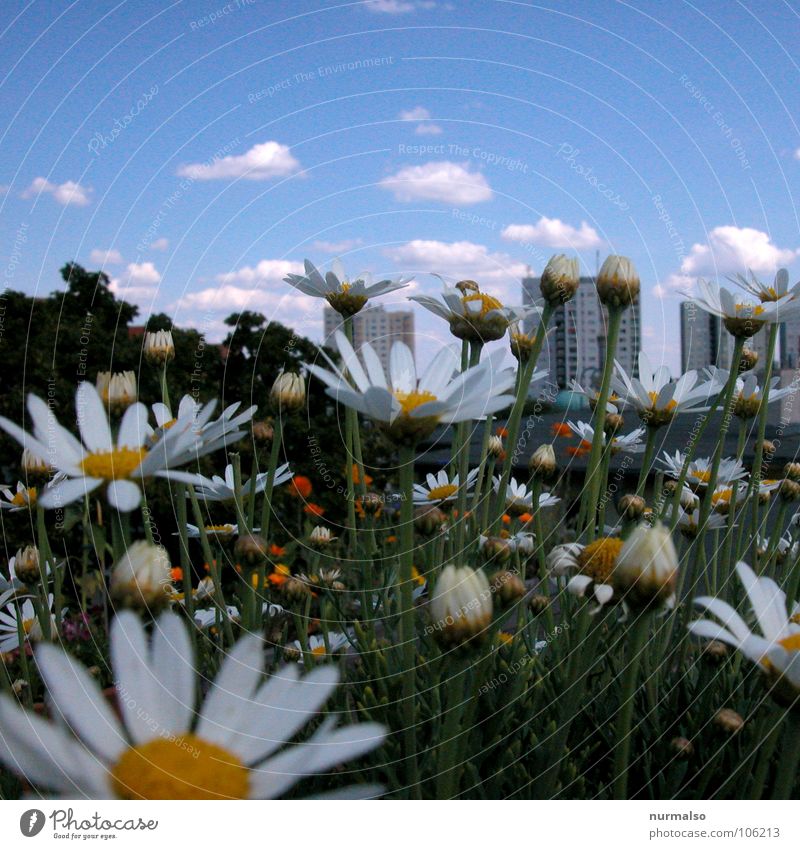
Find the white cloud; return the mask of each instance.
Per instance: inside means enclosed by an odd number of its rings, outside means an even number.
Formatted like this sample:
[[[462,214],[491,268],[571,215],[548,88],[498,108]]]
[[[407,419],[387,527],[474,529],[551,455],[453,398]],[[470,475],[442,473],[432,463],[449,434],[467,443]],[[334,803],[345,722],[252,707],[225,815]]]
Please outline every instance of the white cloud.
[[[401,111],[398,117],[404,121],[418,121],[428,119],[431,117],[429,110],[421,106],[417,106],[410,109]]]
[[[794,158],[798,160],[800,160],[800,148],[796,148],[794,152]]]
[[[376,13],[393,14],[401,14],[414,11],[415,7],[415,3],[404,0],[369,0],[364,4],[368,10]]]
[[[548,218],[543,216],[534,224],[513,224],[506,227],[501,233],[501,237],[507,241],[521,242],[550,247],[567,247],[577,250],[596,248],[604,243],[596,231],[583,220],[578,229],[556,218]]]
[[[106,250],[100,249],[93,249],[90,254],[89,261],[93,264],[103,266],[120,264],[124,261],[120,252],[115,249]]]
[[[303,263],[285,260],[263,259],[254,266],[245,266],[235,271],[218,274],[215,279],[220,282],[226,284],[243,283],[252,286],[257,286],[263,283],[277,283],[282,282],[284,277],[290,273],[300,274],[304,272]]]
[[[151,261],[142,263],[129,263],[121,276],[112,279],[109,287],[116,296],[140,306],[146,306],[151,304],[157,295],[162,276]]]
[[[169,248],[169,240],[163,237],[156,240],[149,245],[152,250],[165,251]]]
[[[82,186],[74,181],[67,181],[61,184],[53,184],[43,177],[36,177],[31,184],[22,194],[22,198],[28,198],[43,194],[51,194],[55,201],[64,206],[72,205],[79,206],[87,206],[90,202],[91,188]]]
[[[707,244],[695,243],[688,255],[683,258],[679,272],[668,277],[667,284],[671,289],[691,290],[697,277],[713,277],[734,273],[745,273],[749,268],[756,274],[772,275],[779,267],[792,263],[800,254],[799,249],[781,248],[773,243],[767,233],[753,228],[741,228],[731,225],[712,228]]]
[[[442,127],[437,124],[430,122],[424,122],[417,125],[414,132],[419,135],[439,135],[443,133]]]
[[[428,162],[423,165],[405,167],[397,173],[382,180],[380,185],[394,194],[396,199],[403,202],[418,200],[433,200],[456,205],[470,205],[492,199],[492,190],[482,174],[470,171],[468,164],[460,164],[448,161]]]
[[[340,254],[345,253],[361,245],[364,242],[359,238],[342,240],[337,242],[320,240],[313,242],[312,249],[331,254]]]
[[[243,154],[236,156],[227,156],[204,163],[187,164],[178,168],[178,175],[197,180],[234,180],[240,178],[250,180],[266,180],[287,175],[298,171],[301,165],[292,155],[288,146],[272,141],[257,144]]]

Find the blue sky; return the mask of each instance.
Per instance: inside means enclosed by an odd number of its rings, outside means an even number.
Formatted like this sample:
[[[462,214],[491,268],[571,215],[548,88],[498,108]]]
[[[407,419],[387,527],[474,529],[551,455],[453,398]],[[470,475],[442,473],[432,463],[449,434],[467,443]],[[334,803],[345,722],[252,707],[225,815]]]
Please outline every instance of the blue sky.
[[[7,287],[46,294],[59,286],[58,269],[67,259],[107,270],[117,290],[144,311],[172,311],[178,324],[194,324],[218,340],[223,317],[239,308],[257,309],[315,338],[321,333],[321,304],[292,291],[280,279],[306,257],[323,266],[338,253],[352,270],[416,274],[415,291],[436,292],[434,270],[454,280],[470,276],[511,303],[519,301],[519,278],[528,264],[537,272],[554,251],[580,255],[585,271],[594,271],[597,251],[632,256],[642,278],[643,345],[657,359],[679,366],[678,293],[700,276],[713,277],[750,268],[764,278],[784,264],[798,277],[800,241],[795,196],[800,185],[799,70],[792,54],[800,38],[800,4],[774,2],[552,2],[374,0],[370,2],[269,2],[265,0],[5,1],[0,9],[2,132],[0,259]],[[419,310],[417,320],[423,351],[448,336],[440,320]],[[384,299],[389,307],[407,303],[402,292]]]

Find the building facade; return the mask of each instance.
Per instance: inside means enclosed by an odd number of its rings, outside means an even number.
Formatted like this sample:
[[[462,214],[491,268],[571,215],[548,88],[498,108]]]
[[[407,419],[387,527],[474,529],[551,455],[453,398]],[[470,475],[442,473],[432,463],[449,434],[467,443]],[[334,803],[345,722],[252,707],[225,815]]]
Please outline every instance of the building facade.
[[[414,352],[414,313],[410,310],[398,310],[388,311],[380,306],[367,306],[353,317],[353,327],[354,347],[358,351],[365,342],[369,342],[378,355],[385,370],[388,369],[391,346],[396,341],[403,341]],[[330,307],[324,306],[324,339],[323,344],[334,347],[333,333],[342,327],[342,316]]]
[[[547,342],[539,361],[539,366],[550,371],[549,379],[561,389],[567,389],[572,379],[576,380],[584,386],[599,386],[604,364],[608,321],[608,312],[598,298],[594,277],[581,277],[575,297],[555,310],[550,322]],[[637,358],[640,345],[640,305],[636,304],[624,311],[621,325],[616,358],[629,374],[637,374]],[[541,300],[539,277],[527,277],[522,280],[524,305]],[[530,332],[535,329],[537,320],[534,316],[526,329]]]

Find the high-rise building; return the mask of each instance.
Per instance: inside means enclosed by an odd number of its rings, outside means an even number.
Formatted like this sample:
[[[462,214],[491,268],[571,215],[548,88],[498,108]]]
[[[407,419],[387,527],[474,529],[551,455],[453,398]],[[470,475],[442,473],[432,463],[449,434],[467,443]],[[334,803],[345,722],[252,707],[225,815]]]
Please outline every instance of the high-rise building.
[[[539,362],[540,367],[549,369],[549,379],[561,389],[567,388],[573,379],[585,386],[599,386],[604,363],[608,322],[607,310],[598,298],[594,277],[582,277],[574,298],[555,309],[550,322],[546,348],[542,352]],[[616,358],[629,374],[636,374],[640,335],[640,306],[636,304],[623,312]],[[527,277],[522,280],[524,305],[541,300],[539,277]],[[528,320],[527,331],[535,330],[537,318]]]
[[[800,318],[792,318],[780,325],[780,364],[783,369],[796,369],[800,368]]]
[[[733,350],[734,339],[726,330],[721,319],[699,308],[692,301],[683,301],[680,306],[681,346],[681,365],[683,371],[700,369],[713,365],[726,369],[730,368],[730,361]],[[763,371],[767,355],[767,329],[762,329],[744,344],[758,354],[758,361],[755,369],[757,373]]]
[[[378,355],[385,370],[388,369],[390,351],[394,341],[403,341],[414,353],[414,313],[410,310],[398,310],[388,311],[380,306],[367,306],[353,317],[353,329],[354,347],[357,351],[365,342],[369,342]],[[335,331],[341,328],[343,320],[341,315],[330,307],[324,306],[324,344],[334,346],[332,337]]]

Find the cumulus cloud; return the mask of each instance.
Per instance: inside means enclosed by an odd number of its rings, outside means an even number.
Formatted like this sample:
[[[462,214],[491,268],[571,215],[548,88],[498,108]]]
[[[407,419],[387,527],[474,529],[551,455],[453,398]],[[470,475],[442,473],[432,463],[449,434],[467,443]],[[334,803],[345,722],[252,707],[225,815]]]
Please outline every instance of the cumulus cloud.
[[[401,111],[399,115],[399,119],[406,122],[418,122],[414,132],[420,135],[437,135],[443,132],[442,128],[438,125],[430,121],[431,116],[429,110],[421,106],[417,106],[407,110]]]
[[[792,263],[800,254],[800,249],[782,248],[774,244],[767,233],[753,228],[740,228],[730,224],[711,229],[707,243],[695,243],[682,261],[679,271],[668,278],[667,284],[670,289],[690,290],[698,277],[714,277],[735,273],[744,273],[749,269],[756,274],[771,275],[780,267]]]
[[[152,250],[165,251],[169,248],[169,240],[163,237],[156,240],[149,245]]]
[[[78,183],[73,181],[67,181],[61,184],[55,184],[42,177],[36,177],[31,184],[22,194],[22,198],[29,198],[44,194],[50,194],[56,202],[64,206],[74,205],[82,207],[90,203],[91,188],[82,186]]]
[[[333,254],[338,254],[345,253],[359,246],[363,243],[361,238],[355,238],[353,239],[347,239],[339,241],[327,241],[323,240],[315,241],[312,245],[312,249],[323,252]]]
[[[380,185],[393,193],[396,199],[402,202],[409,202],[417,200],[432,200],[457,205],[470,205],[489,200],[493,197],[491,188],[482,174],[469,170],[468,164],[460,164],[448,161],[439,161],[417,166],[408,166],[381,181]]]
[[[220,282],[226,284],[242,283],[251,286],[257,286],[264,283],[271,283],[282,282],[285,276],[291,273],[300,274],[304,273],[303,263],[285,260],[265,259],[260,261],[254,266],[245,266],[234,271],[218,274],[215,279]]]
[[[415,7],[415,3],[404,0],[368,0],[365,4],[366,8],[371,12],[387,14],[402,14],[414,11]]]
[[[576,228],[556,218],[550,218],[543,216],[534,224],[513,224],[506,227],[501,233],[502,238],[507,241],[520,242],[549,247],[567,247],[577,250],[596,248],[602,245],[603,241],[595,230],[584,221]]]
[[[269,141],[255,145],[243,154],[218,158],[206,163],[196,163],[183,165],[178,170],[178,175],[196,180],[227,180],[244,179],[257,181],[267,180],[292,174],[299,170],[300,164],[291,153],[289,147],[274,141]]]
[[[143,263],[129,263],[123,273],[118,277],[112,279],[109,287],[116,296],[132,303],[142,306],[151,305],[159,290],[159,285],[163,277],[151,261]]]
[[[120,264],[124,261],[122,255],[118,250],[114,249],[105,250],[101,249],[93,249],[90,254],[89,261],[93,264],[103,266]]]

